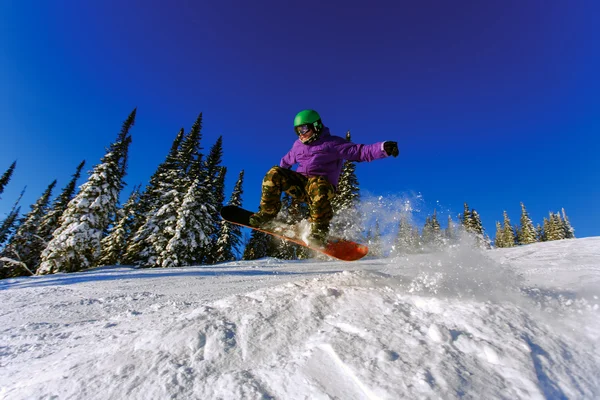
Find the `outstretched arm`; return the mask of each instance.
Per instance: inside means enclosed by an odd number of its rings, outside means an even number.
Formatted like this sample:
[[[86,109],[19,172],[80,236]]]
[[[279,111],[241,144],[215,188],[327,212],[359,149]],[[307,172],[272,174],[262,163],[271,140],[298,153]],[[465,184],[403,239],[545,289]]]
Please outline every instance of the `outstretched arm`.
[[[365,144],[357,144],[346,142],[338,144],[338,151],[342,159],[361,162],[384,158],[388,156],[392,156],[396,157],[398,154],[397,142],[379,142],[367,145]]]

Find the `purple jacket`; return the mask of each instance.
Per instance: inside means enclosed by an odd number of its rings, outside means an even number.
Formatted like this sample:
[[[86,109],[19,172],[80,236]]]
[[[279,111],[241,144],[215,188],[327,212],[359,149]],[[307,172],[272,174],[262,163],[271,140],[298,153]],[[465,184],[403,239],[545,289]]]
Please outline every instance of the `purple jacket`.
[[[296,171],[305,176],[325,176],[330,183],[337,187],[344,160],[355,161],[370,161],[387,157],[387,155],[383,148],[383,142],[380,142],[368,145],[352,143],[343,138],[331,135],[329,130],[326,126],[317,141],[308,144],[304,144],[299,140],[295,141],[290,151],[281,159],[280,167],[288,169],[297,163],[299,164]]]

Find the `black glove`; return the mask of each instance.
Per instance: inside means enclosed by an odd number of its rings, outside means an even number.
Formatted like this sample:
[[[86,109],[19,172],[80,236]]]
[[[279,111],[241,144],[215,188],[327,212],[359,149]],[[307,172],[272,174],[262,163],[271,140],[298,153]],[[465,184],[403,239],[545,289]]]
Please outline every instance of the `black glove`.
[[[397,142],[393,141],[386,141],[383,146],[385,151],[389,157],[390,156],[396,157],[399,155],[399,151],[398,147]]]

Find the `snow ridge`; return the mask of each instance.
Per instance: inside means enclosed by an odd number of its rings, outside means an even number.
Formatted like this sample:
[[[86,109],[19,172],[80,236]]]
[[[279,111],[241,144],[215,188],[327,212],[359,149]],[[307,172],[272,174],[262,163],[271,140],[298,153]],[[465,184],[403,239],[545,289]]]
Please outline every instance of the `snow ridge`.
[[[366,260],[358,263],[254,261],[160,271],[108,268],[77,274],[7,280],[0,288],[0,301],[8,306],[2,314],[1,396],[8,398],[56,397],[61,398],[209,398],[292,399],[315,398],[371,399],[420,398],[597,398],[600,394],[598,293],[582,282],[600,278],[600,240],[579,240],[485,253],[455,248],[441,253],[386,260]],[[545,285],[549,277],[563,276],[569,287]],[[559,300],[568,290],[572,302]]]

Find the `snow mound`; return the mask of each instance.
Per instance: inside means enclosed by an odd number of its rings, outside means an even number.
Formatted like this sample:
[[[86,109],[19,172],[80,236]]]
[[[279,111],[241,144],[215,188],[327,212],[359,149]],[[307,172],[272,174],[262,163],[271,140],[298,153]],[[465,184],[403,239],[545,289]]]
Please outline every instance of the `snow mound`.
[[[17,397],[48,396],[98,398],[319,398],[370,399],[460,397],[497,398],[592,398],[597,394],[599,370],[596,358],[584,352],[570,337],[563,335],[524,309],[508,303],[499,304],[454,298],[443,299],[406,293],[404,286],[411,283],[373,272],[344,272],[293,282],[219,300],[198,308],[178,319],[166,329],[132,335],[77,360],[61,359],[38,374],[39,384],[19,388]]]

